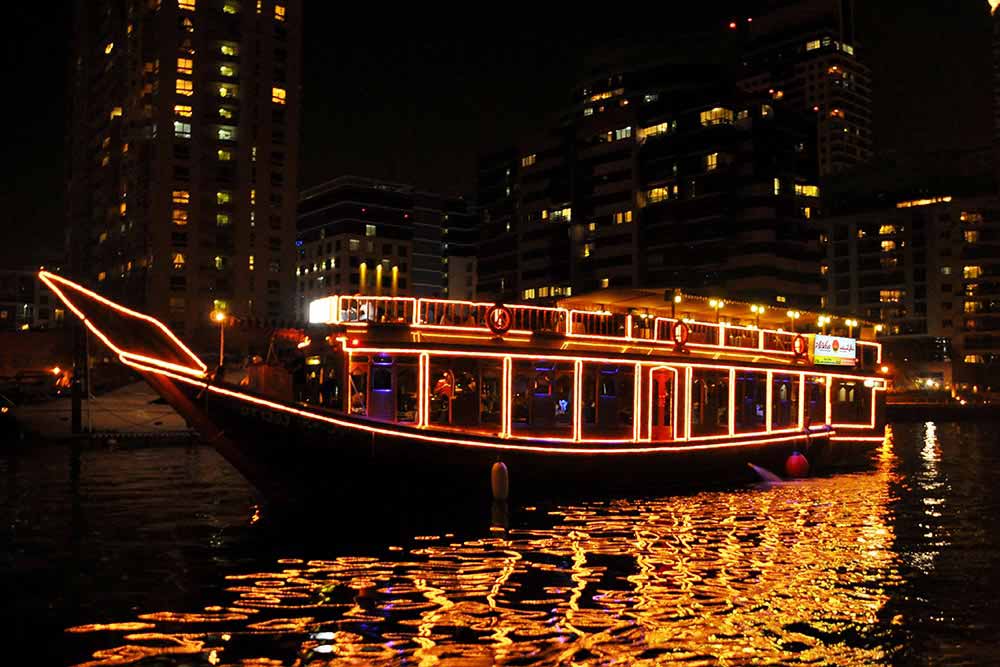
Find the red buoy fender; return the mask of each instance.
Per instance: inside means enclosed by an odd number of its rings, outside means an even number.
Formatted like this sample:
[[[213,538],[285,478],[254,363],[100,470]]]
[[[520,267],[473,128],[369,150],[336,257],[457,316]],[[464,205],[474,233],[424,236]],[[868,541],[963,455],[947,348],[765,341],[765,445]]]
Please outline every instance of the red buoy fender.
[[[689,326],[684,322],[678,321],[673,324],[671,335],[674,342],[678,347],[683,347],[686,343],[689,337]]]
[[[800,334],[795,336],[792,342],[792,350],[795,357],[799,358],[806,355],[808,351],[808,344],[806,338]]]
[[[805,456],[798,451],[794,451],[787,459],[785,465],[785,470],[788,477],[793,478],[801,478],[809,475],[809,463]]]

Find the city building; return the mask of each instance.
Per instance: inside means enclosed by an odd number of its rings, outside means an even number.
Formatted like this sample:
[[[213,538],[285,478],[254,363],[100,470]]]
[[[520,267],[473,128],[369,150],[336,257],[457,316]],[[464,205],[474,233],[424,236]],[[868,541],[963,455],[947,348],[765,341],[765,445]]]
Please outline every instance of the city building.
[[[574,92],[574,103],[562,124],[480,159],[478,200],[483,218],[479,262],[480,295],[492,299],[545,300],[607,288],[673,288],[783,306],[820,308],[823,287],[818,268],[821,256],[814,217],[819,214],[813,119],[766,94],[748,94],[720,81],[723,73],[713,66],[661,65],[592,78]]]
[[[872,122],[871,71],[863,61],[862,47],[857,41],[854,28],[854,0],[805,0],[786,4],[761,15],[743,17],[730,23],[730,28],[739,32],[744,41],[740,86],[749,92],[768,93],[783,100],[794,109],[810,113],[815,117],[819,174],[823,177],[846,170],[869,160],[872,153]]]
[[[1000,201],[995,196],[961,197],[946,194],[919,198],[830,217],[824,220],[827,257],[822,269],[828,278],[827,302],[832,312],[883,323],[884,360],[892,366],[898,389],[913,389],[932,383],[957,391],[1000,389]]]
[[[65,310],[55,296],[38,278],[36,269],[0,269],[0,331],[21,331],[62,327],[65,321]]]
[[[82,278],[108,296],[159,317],[188,339],[210,329],[209,313],[218,307],[239,318],[271,322],[292,317],[295,223],[300,105],[302,0],[78,0],[76,10],[68,196],[71,255],[70,275]]]
[[[463,198],[422,191],[412,186],[353,176],[343,176],[304,191],[299,204],[296,277],[298,298],[297,317],[306,318],[308,302],[331,293],[389,295],[475,299],[477,218]]]

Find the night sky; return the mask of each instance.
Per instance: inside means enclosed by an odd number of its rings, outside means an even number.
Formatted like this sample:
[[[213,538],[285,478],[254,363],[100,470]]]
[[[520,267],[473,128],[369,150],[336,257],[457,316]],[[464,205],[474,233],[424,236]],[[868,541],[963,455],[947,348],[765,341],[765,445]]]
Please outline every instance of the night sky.
[[[304,105],[301,182],[306,187],[346,173],[391,179],[441,191],[471,194],[474,190],[476,154],[483,149],[502,147],[520,134],[542,128],[566,104],[575,81],[606,53],[637,42],[663,44],[664,53],[690,53],[693,62],[712,58],[703,48],[711,31],[722,29],[734,6],[746,7],[748,3],[693,3],[686,16],[672,8],[644,14],[639,22],[633,8],[595,12],[584,26],[570,27],[566,15],[545,16],[512,7],[495,6],[496,16],[470,10],[468,16],[399,15],[383,5],[367,14],[334,3],[306,0]],[[899,0],[861,0],[857,28],[873,73],[875,149],[902,151],[985,146],[992,137],[990,27],[986,0],[912,3]],[[64,234],[64,166],[71,11],[60,12],[54,3],[25,3],[9,14],[3,50],[6,95],[0,209],[0,266],[13,267],[43,260],[46,250],[59,252]]]

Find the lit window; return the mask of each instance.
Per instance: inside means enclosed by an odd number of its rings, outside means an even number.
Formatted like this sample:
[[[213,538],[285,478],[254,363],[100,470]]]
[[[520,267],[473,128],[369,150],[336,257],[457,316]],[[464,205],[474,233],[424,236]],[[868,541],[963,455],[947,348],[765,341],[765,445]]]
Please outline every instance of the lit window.
[[[376,235],[376,225],[366,224],[365,227],[365,234],[368,238]]]
[[[568,221],[572,221],[572,212],[571,208],[568,207],[560,209],[552,210],[549,216],[551,220],[556,221],[561,220]]]
[[[969,313],[976,313],[982,311],[982,303],[979,301],[966,301],[964,304],[964,312]]]
[[[180,79],[176,79],[176,93],[185,96],[189,96],[193,95],[193,82],[188,80]]]
[[[234,114],[232,110],[221,106],[218,110],[220,117],[224,119],[232,119]]]
[[[588,225],[588,231],[592,231],[590,232],[596,231],[597,227],[597,226],[596,222],[590,222]]]
[[[893,225],[881,225],[879,229],[879,235],[891,235],[896,233],[896,227]]]
[[[615,140],[620,140],[632,137],[632,130],[631,125],[623,128],[617,129],[614,132],[614,136]]]
[[[232,161],[232,153],[230,150],[220,149],[217,152],[218,160],[223,161]]]
[[[815,185],[799,184],[795,184],[794,188],[795,190],[795,194],[800,196],[815,197],[819,197],[819,187]]]
[[[861,228],[860,227],[857,231],[857,239],[861,239],[865,238],[866,234],[865,230]]]
[[[733,121],[733,112],[729,109],[716,107],[700,113],[700,121],[702,126],[708,126],[724,124],[731,124]]]
[[[253,255],[249,255],[248,262],[248,267],[250,271],[254,271],[255,267],[255,256]]]
[[[676,129],[676,122],[664,122],[654,125],[638,129],[637,134],[637,139],[641,142],[651,137],[668,133],[674,129]]]
[[[175,136],[181,138],[191,138],[191,124],[179,121],[175,121],[174,126]]]
[[[105,47],[105,54],[108,55],[113,51],[114,47],[114,42],[109,42]]]
[[[583,257],[590,257],[594,249],[594,245],[591,243],[585,243],[583,250]]]
[[[220,127],[217,132],[218,140],[228,141],[235,140],[236,134],[236,128],[232,127]]]
[[[225,256],[215,256],[214,263],[216,270],[222,271],[226,268],[227,262]]]
[[[349,246],[349,251],[358,251],[360,248],[360,240],[356,239],[350,239],[348,244]]]
[[[669,189],[666,187],[657,187],[646,191],[646,198],[649,203],[655,203],[667,200],[669,197]]]
[[[235,76],[235,71],[233,67],[229,65],[219,65],[219,71],[221,76],[227,77],[231,77]]]
[[[534,288],[530,288],[523,291],[523,298],[526,300],[530,300],[536,298],[536,291]]]
[[[256,191],[254,187],[250,191],[250,201],[251,205],[255,205],[256,201]]]
[[[185,17],[182,22],[183,29],[187,32],[193,32],[194,30],[193,23],[190,18]]]
[[[194,11],[196,7],[196,0],[178,0],[178,5],[179,9],[185,10]]]
[[[192,107],[189,105],[175,105],[174,110],[175,114],[182,117],[192,117]]]
[[[982,275],[982,270],[981,266],[976,265],[972,266],[963,266],[963,278],[970,279],[979,279]]]
[[[188,211],[181,209],[173,209],[172,216],[172,220],[174,224],[181,226],[188,225]]]
[[[812,211],[811,207],[804,207],[801,209],[802,213],[802,214],[805,219],[811,219],[812,215]]]
[[[718,161],[719,153],[711,153],[706,155],[704,159],[706,171],[711,171],[716,169],[718,165]]]
[[[226,204],[231,202],[231,193],[227,191],[217,191],[217,203],[221,205]]]
[[[521,167],[528,167],[534,165],[536,162],[537,156],[536,154],[532,154],[521,158]]]
[[[550,292],[550,288],[548,287],[541,287],[539,288],[538,289],[538,293],[539,297],[543,298],[548,297]]]
[[[127,206],[126,202],[121,202],[120,207],[120,215],[125,217],[127,209]]]
[[[896,205],[897,208],[905,208],[925,206],[941,203],[947,203],[952,201],[952,196],[942,196],[936,197],[898,202]]]
[[[215,299],[213,302],[213,309],[221,311],[228,311],[228,305],[227,301],[223,300]]]
[[[274,16],[276,20],[283,21],[285,20],[286,12],[286,8],[282,5],[276,4],[274,10]]]
[[[286,103],[286,91],[284,88],[276,87],[272,87],[272,102],[278,104],[282,104],[282,105]]]
[[[902,296],[902,290],[880,290],[879,294],[880,296],[880,302],[885,303],[900,303]]]
[[[964,363],[971,364],[981,364],[985,363],[983,355],[964,355]]]
[[[190,200],[190,195],[189,191],[172,191],[172,199],[173,203],[178,204],[188,204]]]
[[[220,48],[221,53],[226,56],[234,56],[238,55],[238,48],[233,45],[227,45],[223,44]]]
[[[225,213],[216,213],[216,225],[222,227],[227,226],[231,223],[231,219],[229,214]]]
[[[761,116],[765,118],[770,117],[773,113],[773,107],[768,104],[763,104],[761,107]]]
[[[235,14],[239,12],[239,5],[234,2],[226,2],[223,7],[223,12],[229,14]]]
[[[186,74],[190,75],[193,71],[193,60],[186,58],[177,58],[177,72],[180,74]]]
[[[815,50],[820,48],[821,44],[820,40],[812,40],[807,42],[805,47],[807,51]]]
[[[119,117],[121,117],[122,113],[122,107],[116,106],[111,110],[110,114],[110,118],[113,119]]]
[[[960,220],[963,222],[970,222],[975,223],[982,222],[983,218],[981,213],[963,211],[960,215]]]
[[[824,276],[828,275],[829,271],[829,266],[826,264],[822,264],[820,268],[820,274]]]
[[[952,270],[950,266],[942,266],[940,269],[940,273],[943,275],[947,276],[952,274]]]
[[[973,244],[978,243],[979,239],[979,231],[975,230],[967,230],[963,232],[963,237],[966,243]]]
[[[106,278],[106,272],[101,271],[98,275],[98,280],[103,282]]]
[[[219,96],[223,98],[235,98],[237,95],[237,86],[230,84],[224,84],[219,87],[218,92]]]
[[[608,288],[609,286],[609,278],[600,278],[600,284],[601,288]]]
[[[584,110],[583,115],[586,116],[584,117],[593,115],[594,111],[592,107],[586,107]]]
[[[178,270],[183,268],[185,264],[185,258],[183,254],[179,252],[175,252],[173,258],[173,268]]]
[[[781,183],[779,178],[775,177],[773,180],[773,191],[774,195],[780,195],[781,191]]]
[[[897,245],[895,241],[891,240],[883,240],[881,243],[881,248],[882,252],[888,252],[896,249]]]

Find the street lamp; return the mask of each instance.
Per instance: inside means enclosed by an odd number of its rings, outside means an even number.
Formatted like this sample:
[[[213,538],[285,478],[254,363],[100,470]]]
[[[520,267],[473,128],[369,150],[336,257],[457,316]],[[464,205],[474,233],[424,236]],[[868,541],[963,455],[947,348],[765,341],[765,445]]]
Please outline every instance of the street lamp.
[[[766,308],[762,305],[753,304],[750,307],[751,312],[756,315],[756,326],[759,330],[759,319],[761,314],[765,312]]]
[[[715,320],[717,324],[719,321],[719,311],[723,308],[725,304],[723,300],[719,299],[710,299],[709,304],[710,308],[715,309]]]
[[[671,319],[676,319],[676,305],[682,302],[682,294],[678,292],[674,294],[671,303]]]
[[[817,324],[821,329],[822,333],[826,334],[826,326],[832,322],[832,318],[827,315],[820,315],[817,320]]]
[[[800,318],[801,314],[799,311],[793,310],[787,310],[786,315],[790,321],[790,328],[792,332],[795,332],[795,321]]]
[[[211,316],[212,320],[218,323],[220,328],[219,368],[222,368],[224,361],[224,328],[227,317],[225,311],[217,309],[212,311]]]
[[[845,319],[844,322],[848,327],[848,333],[849,333],[848,337],[853,337],[853,328],[858,326],[859,324],[856,319]]]

